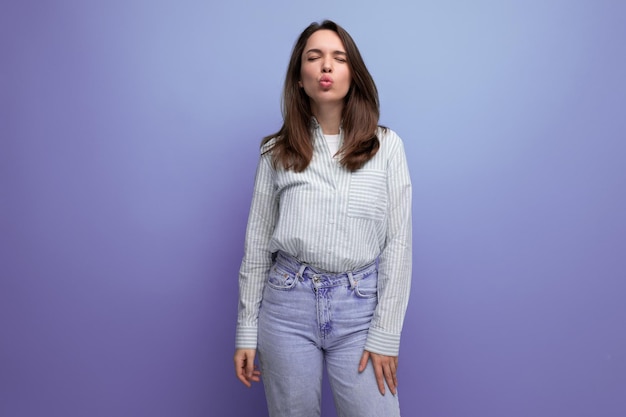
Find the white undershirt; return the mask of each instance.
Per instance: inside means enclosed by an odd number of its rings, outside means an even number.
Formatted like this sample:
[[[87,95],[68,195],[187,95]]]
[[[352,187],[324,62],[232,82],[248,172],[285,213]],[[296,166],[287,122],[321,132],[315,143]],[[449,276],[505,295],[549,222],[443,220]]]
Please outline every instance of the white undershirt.
[[[324,134],[324,136],[328,145],[330,152],[331,156],[334,156],[337,152],[339,148],[340,135],[338,134],[334,135],[330,135]]]

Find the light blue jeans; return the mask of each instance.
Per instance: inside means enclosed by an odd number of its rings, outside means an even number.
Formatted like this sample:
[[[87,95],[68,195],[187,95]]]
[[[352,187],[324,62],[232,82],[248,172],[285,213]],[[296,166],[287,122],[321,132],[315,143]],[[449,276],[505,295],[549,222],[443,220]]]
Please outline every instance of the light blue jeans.
[[[300,263],[289,255],[279,253],[271,270],[265,286],[259,318],[258,354],[270,417],[312,417],[321,415],[321,392],[323,369],[325,364],[339,417],[396,417],[400,415],[398,397],[391,394],[388,387],[384,396],[379,393],[371,361],[364,372],[358,373],[358,367],[363,351],[371,319],[377,304],[377,266],[373,264],[359,270],[338,274],[327,273]]]

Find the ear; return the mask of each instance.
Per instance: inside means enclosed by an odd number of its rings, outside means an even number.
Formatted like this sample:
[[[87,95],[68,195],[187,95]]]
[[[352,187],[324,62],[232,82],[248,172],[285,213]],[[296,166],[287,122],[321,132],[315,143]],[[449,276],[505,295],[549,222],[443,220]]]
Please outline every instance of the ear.
[[[298,81],[298,84],[300,88],[303,88],[303,85],[302,81]]]

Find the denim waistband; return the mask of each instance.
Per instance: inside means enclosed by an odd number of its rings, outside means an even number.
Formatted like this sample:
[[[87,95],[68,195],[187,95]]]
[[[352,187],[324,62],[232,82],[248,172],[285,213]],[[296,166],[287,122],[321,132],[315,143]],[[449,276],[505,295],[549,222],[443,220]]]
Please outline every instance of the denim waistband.
[[[281,251],[277,252],[275,262],[296,272],[301,276],[305,276],[305,271],[315,275],[322,275],[335,278],[348,277],[352,279],[353,276],[358,276],[370,273],[376,270],[377,266],[376,261],[362,267],[350,271],[340,272],[331,272],[318,268],[309,265],[300,261],[291,255]]]

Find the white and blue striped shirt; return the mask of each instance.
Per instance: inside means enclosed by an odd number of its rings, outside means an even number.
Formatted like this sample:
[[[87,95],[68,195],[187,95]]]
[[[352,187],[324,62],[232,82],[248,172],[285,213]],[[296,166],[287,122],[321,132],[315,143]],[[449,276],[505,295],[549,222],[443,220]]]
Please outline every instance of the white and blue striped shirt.
[[[246,235],[244,255],[239,274],[240,297],[237,326],[236,347],[255,349],[257,344],[257,321],[264,285],[272,263],[272,253],[282,251],[314,267],[331,272],[346,272],[365,266],[379,258],[378,289],[378,305],[370,325],[365,349],[375,353],[393,356],[398,355],[402,327],[410,291],[412,262],[411,217],[412,188],[403,145],[398,135],[390,129],[379,129],[380,148],[376,155],[357,171],[352,172],[340,165],[338,159],[332,157],[319,125],[314,120],[312,138],[314,145],[314,155],[309,165],[302,173],[272,167],[271,154],[262,152],[257,170]]]

